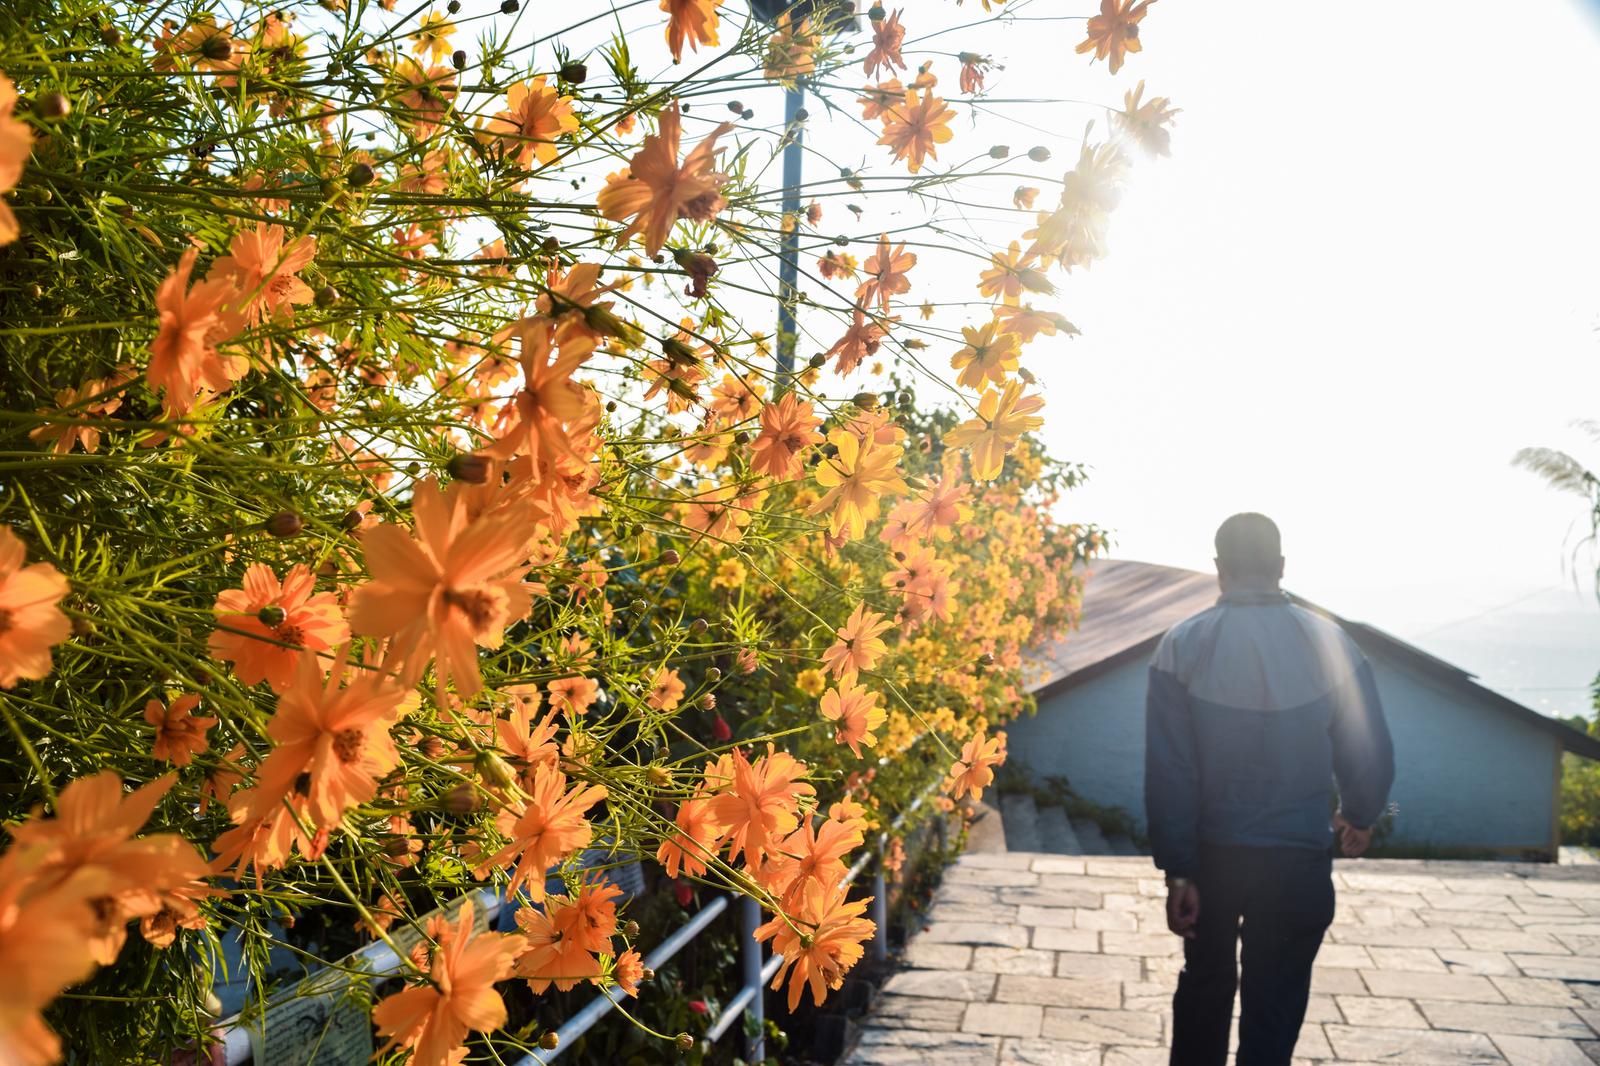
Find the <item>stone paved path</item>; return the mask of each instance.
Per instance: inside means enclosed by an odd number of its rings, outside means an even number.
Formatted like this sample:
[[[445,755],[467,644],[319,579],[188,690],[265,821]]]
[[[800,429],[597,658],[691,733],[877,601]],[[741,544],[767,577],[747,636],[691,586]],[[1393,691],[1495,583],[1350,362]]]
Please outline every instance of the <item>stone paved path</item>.
[[[1589,1066],[1600,1061],[1600,866],[1370,860],[1337,863],[1338,914],[1320,955],[1296,1063],[1511,1064],[1515,1066]],[[1012,852],[965,855],[946,871],[924,929],[907,944],[903,970],[888,980],[844,1066],[1166,1066],[1171,992],[1181,961],[1180,941],[1165,930],[1162,881],[1147,857],[1078,857]]]

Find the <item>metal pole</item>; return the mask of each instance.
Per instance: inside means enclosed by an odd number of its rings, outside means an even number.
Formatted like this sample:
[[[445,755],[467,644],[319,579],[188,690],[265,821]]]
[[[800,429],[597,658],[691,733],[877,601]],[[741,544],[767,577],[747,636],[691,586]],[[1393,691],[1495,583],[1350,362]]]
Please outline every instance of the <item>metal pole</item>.
[[[759,1063],[765,1059],[764,1036],[765,1022],[763,984],[763,955],[761,943],[755,939],[755,932],[761,924],[761,906],[757,900],[746,895],[740,898],[741,954],[744,987],[752,990],[748,1009],[754,1020],[753,1035],[747,1031],[745,1043],[747,1063]]]
[[[871,956],[874,962],[882,963],[888,960],[888,932],[887,891],[883,868],[882,839],[880,836],[877,861],[872,883],[873,897],[870,907],[871,916],[875,926],[872,942]]]
[[[793,225],[781,234],[779,308],[777,348],[777,391],[785,390],[794,372],[797,331],[794,303],[798,296],[799,215],[803,150],[803,124],[799,121],[804,99],[804,89],[798,80],[785,94],[785,132],[788,139],[783,151],[783,189],[782,208],[785,220]]]

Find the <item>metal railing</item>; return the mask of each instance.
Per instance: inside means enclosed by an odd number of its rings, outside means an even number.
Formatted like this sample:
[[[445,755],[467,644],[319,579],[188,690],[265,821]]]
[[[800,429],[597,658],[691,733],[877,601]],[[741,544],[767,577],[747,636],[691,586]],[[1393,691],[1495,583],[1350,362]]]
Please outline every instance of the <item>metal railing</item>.
[[[742,985],[706,1031],[706,1039],[715,1043],[747,1012],[752,1020],[746,1031],[745,1060],[754,1063],[765,1059],[765,1026],[764,991],[784,961],[780,954],[768,957],[754,933],[762,921],[761,903],[752,897],[720,894],[707,901],[688,922],[667,936],[643,960],[643,966],[656,971],[700,935],[738,899],[739,911]],[[888,958],[887,903],[882,857],[889,839],[939,786],[936,779],[872,841],[872,845],[842,877],[841,888],[853,884],[871,864],[873,869],[871,916],[876,925],[869,956],[877,963]],[[622,1002],[626,995],[616,985],[605,989],[556,1030],[557,1047],[534,1050],[516,1060],[514,1066],[547,1066]],[[376,978],[400,974],[404,963],[387,944],[379,940],[349,956],[350,969],[361,969]],[[251,1060],[252,1048],[248,1030],[235,1019],[223,1035],[227,1066],[242,1066]],[[485,888],[468,896],[491,924],[508,902],[495,889]]]

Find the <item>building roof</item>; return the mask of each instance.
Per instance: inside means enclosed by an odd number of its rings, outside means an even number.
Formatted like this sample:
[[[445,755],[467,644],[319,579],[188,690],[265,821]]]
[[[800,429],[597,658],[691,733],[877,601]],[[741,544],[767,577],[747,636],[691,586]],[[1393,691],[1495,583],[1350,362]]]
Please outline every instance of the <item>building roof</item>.
[[[1037,674],[1029,690],[1039,699],[1074,686],[1125,663],[1148,658],[1162,635],[1177,623],[1214,605],[1219,594],[1216,576],[1184,569],[1127,560],[1096,560],[1085,574],[1080,626],[1064,640],[1043,647],[1031,657]],[[1380,654],[1399,661],[1468,698],[1472,698],[1554,735],[1566,750],[1600,760],[1600,740],[1480,685],[1472,674],[1375,627],[1345,619],[1290,593],[1292,601],[1339,624],[1369,654]]]

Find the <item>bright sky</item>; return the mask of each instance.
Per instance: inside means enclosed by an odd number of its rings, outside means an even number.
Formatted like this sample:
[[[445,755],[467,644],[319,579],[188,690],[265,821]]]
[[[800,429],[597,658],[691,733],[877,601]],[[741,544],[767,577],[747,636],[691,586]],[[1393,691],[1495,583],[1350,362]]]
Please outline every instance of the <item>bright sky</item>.
[[[1600,633],[1587,574],[1573,579],[1570,550],[1586,530],[1581,500],[1556,494],[1509,462],[1522,445],[1558,445],[1600,463],[1600,449],[1569,428],[1572,419],[1600,417],[1600,143],[1592,107],[1600,95],[1600,17],[1574,0],[1522,0],[1510,26],[1505,9],[1440,0],[1314,6],[1239,0],[1223,5],[1171,1],[1155,4],[1143,25],[1145,46],[1111,82],[1138,82],[1180,106],[1171,159],[1141,165],[1111,227],[1112,257],[1067,280],[1059,304],[1085,336],[1028,353],[1055,410],[1045,430],[1053,452],[1093,464],[1094,482],[1069,501],[1070,514],[1115,528],[1120,556],[1206,569],[1213,529],[1228,513],[1266,511],[1283,527],[1291,588],[1328,607],[1439,649],[1501,604],[1536,605],[1552,629],[1582,631],[1565,665],[1544,670],[1567,686],[1600,668]],[[1037,59],[1012,54],[1008,73],[1052,70],[1081,23],[1037,34]],[[1454,658],[1460,665],[1492,676],[1497,665]]]
[[[1111,221],[1111,257],[1058,280],[1061,293],[1035,302],[1064,312],[1084,335],[1032,343],[1023,356],[1047,396],[1045,437],[1053,455],[1091,464],[1093,481],[1063,503],[1062,516],[1114,529],[1118,556],[1206,569],[1213,530],[1224,516],[1246,508],[1272,514],[1285,533],[1289,588],[1331,609],[1417,642],[1534,707],[1571,714],[1587,706],[1587,684],[1600,666],[1600,619],[1589,570],[1571,560],[1587,528],[1581,499],[1557,494],[1509,460],[1524,445],[1566,447],[1600,467],[1600,450],[1569,423],[1600,416],[1600,132],[1600,1],[1520,0],[1514,12],[1459,0],[1370,0],[1333,7],[1252,0],[1159,0],[1141,25],[1146,46],[1115,76],[1072,51],[1093,0],[1011,0],[1012,26],[937,32],[983,18],[978,6],[904,4],[913,64],[935,52],[944,92],[956,94],[954,52],[979,48],[1005,65],[988,79],[994,103],[975,124],[965,106],[935,170],[980,165],[989,144],[1051,147],[1050,163],[1005,162],[1003,186],[936,209],[939,221],[992,247],[1020,234],[1031,219],[1007,210],[1011,185],[1071,167],[1087,121],[1105,138],[1105,111],[1140,80],[1179,107],[1171,159],[1136,161],[1129,190]],[[922,260],[903,313],[914,330],[916,301],[974,300],[936,315],[927,361],[944,376],[956,326],[982,318],[971,285],[980,260],[942,257],[925,230],[926,201],[872,197],[864,220],[848,219],[836,177],[840,165],[899,174],[856,118],[848,87],[862,82],[858,66],[837,77],[842,114],[811,105],[806,179],[823,192],[827,219],[803,258],[808,274],[833,233],[851,236],[850,252],[864,260],[880,227],[912,241]],[[659,11],[647,2],[618,19],[643,69],[666,73]],[[780,91],[757,82],[739,93],[769,127],[782,115]],[[802,360],[838,336],[837,319],[803,315]],[[690,143],[727,115],[715,104],[685,119]],[[1029,105],[1019,99],[1064,97],[1077,103]],[[764,300],[745,311],[764,330]],[[593,24],[597,44],[614,26]]]

